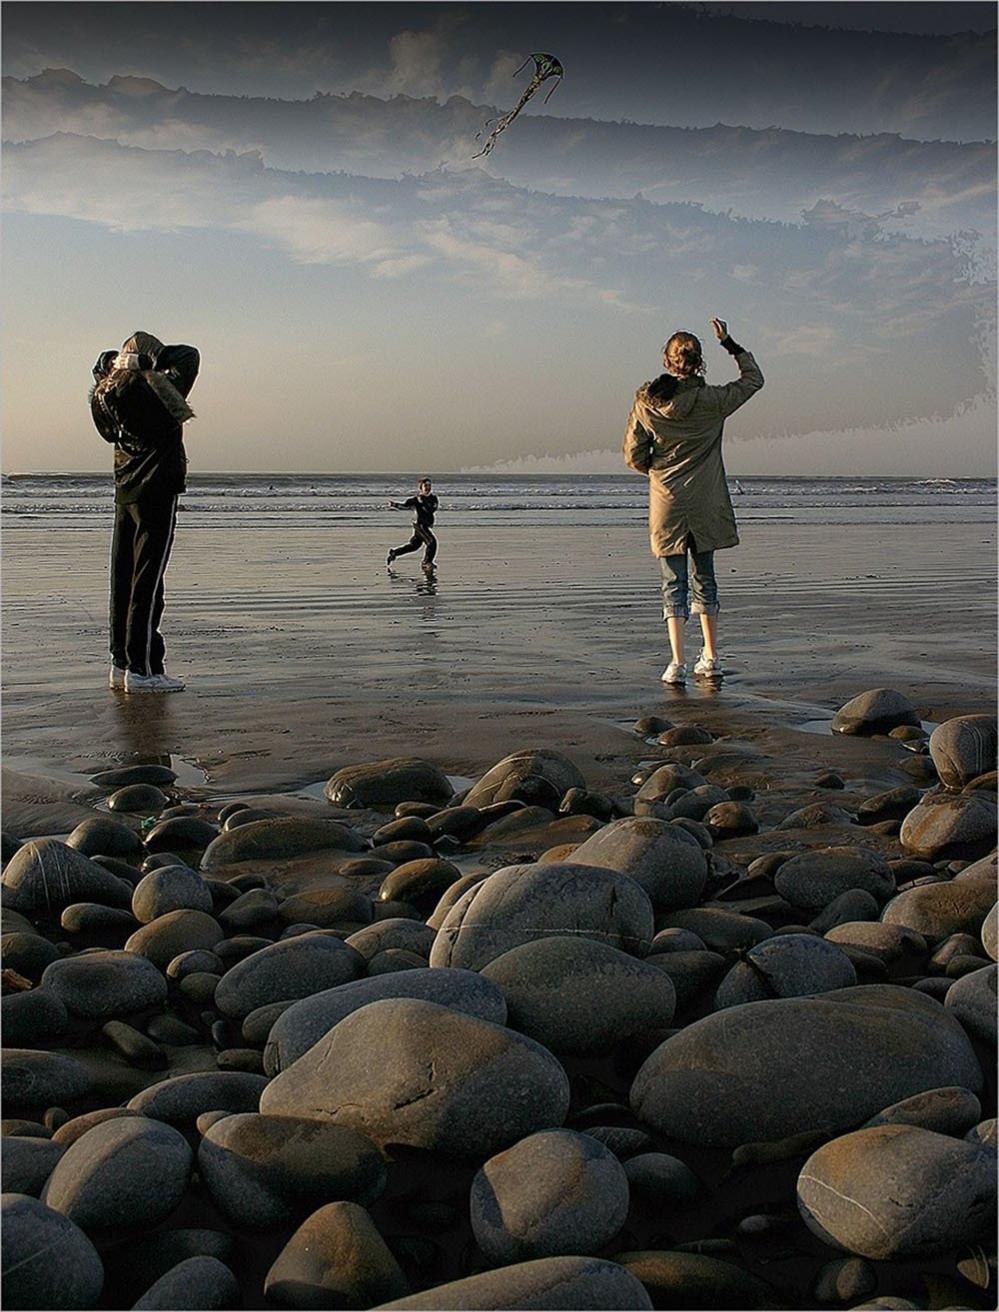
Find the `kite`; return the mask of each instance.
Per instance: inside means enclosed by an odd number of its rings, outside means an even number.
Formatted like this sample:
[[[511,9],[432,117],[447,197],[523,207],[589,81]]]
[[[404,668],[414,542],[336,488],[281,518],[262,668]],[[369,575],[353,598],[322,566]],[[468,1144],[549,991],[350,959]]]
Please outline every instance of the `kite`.
[[[563,77],[564,71],[560,61],[552,55],[544,52],[536,52],[529,56],[513,75],[515,78],[533,58],[535,66],[535,72],[515,107],[497,120],[483,147],[473,158],[480,158],[490,154],[499,136],[513,121],[546,80],[553,77],[557,80],[547,94],[543,103],[547,104]],[[486,126],[495,120],[488,120]]]

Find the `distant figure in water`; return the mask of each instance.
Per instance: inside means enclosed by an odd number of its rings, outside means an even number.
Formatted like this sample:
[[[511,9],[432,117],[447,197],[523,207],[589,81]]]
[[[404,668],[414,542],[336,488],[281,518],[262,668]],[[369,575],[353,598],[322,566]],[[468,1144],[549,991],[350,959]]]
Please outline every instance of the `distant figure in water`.
[[[707,386],[701,342],[691,332],[675,332],[663,346],[664,374],[638,388],[624,439],[624,460],[630,468],[648,477],[650,497],[649,523],[652,554],[658,558],[662,577],[663,612],[668,628],[672,659],[661,676],[664,683],[682,687],[688,674],[684,654],[684,624],[692,611],[700,617],[704,648],[694,667],[694,676],[719,680],[723,672],[717,649],[718,594],[713,560],[715,550],[736,546],[739,540],[722,457],[723,421],[764,385],[764,378],[751,353],[731,339],[725,321],[715,318],[710,321],[721,346],[734,357],[741,373],[737,381],[718,386]],[[688,576],[688,552],[693,565]]]
[[[438,497],[432,493],[432,484],[430,478],[424,478],[419,481],[417,494],[403,502],[389,501],[389,507],[396,509],[410,509],[414,512],[413,535],[407,543],[388,552],[386,564],[390,568],[398,557],[424,549],[422,569],[428,576],[434,569],[434,562],[438,547],[437,539],[432,530],[438,506]]]
[[[136,332],[117,350],[102,351],[92,370],[94,381],[90,394],[91,414],[100,436],[114,447],[115,519],[110,564],[110,688],[130,693],[169,693],[183,690],[185,682],[164,672],[165,644],[159,629],[164,603],[164,577],[173,544],[179,493],[185,490],[187,464],[182,425],[194,415],[186,400],[198,375],[201,357],[193,346],[165,345],[149,333]]]

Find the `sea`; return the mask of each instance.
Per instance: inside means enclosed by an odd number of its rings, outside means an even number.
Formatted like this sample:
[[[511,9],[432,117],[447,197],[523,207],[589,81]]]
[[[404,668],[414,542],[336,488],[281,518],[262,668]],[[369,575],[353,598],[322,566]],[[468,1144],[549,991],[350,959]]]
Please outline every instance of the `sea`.
[[[992,478],[885,478],[751,476],[728,481],[738,520],[824,524],[995,523],[997,482]],[[205,527],[265,524],[382,523],[392,515],[387,502],[406,498],[415,491],[416,474],[198,474],[192,474],[180,508]],[[648,506],[645,481],[631,474],[490,475],[457,473],[435,477],[434,490],[440,498],[440,524],[504,526],[612,524],[643,520]],[[33,473],[2,476],[2,510],[9,523],[37,520],[82,525],[109,514],[114,496],[109,474]]]

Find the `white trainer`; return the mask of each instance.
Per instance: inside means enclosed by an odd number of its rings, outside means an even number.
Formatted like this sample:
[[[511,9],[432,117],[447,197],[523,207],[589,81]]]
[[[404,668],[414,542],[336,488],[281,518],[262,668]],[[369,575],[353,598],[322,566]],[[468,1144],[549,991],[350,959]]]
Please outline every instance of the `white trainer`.
[[[720,659],[716,657],[708,658],[702,653],[695,665],[694,670],[695,677],[714,678],[721,678],[724,673]]]
[[[143,676],[129,671],[125,674],[124,687],[125,693],[145,693],[162,694],[182,691],[186,687],[184,680],[161,673],[148,676]]]
[[[122,690],[125,686],[126,670],[113,664],[109,671],[109,676],[108,683],[110,688],[114,690]]]
[[[685,663],[675,661],[671,661],[661,676],[661,681],[667,685],[676,686],[682,686],[686,683],[687,673],[687,668]]]

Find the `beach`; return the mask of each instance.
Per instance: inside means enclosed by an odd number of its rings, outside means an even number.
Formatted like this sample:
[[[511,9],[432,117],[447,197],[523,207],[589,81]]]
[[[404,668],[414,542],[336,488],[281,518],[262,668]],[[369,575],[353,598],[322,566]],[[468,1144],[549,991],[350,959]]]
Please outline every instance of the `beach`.
[[[167,577],[167,667],[189,681],[176,696],[126,696],[105,686],[106,489],[89,479],[12,490],[4,534],[5,1115],[14,1243],[42,1243],[56,1211],[73,1221],[80,1254],[54,1276],[33,1259],[19,1267],[11,1305],[129,1307],[153,1280],[157,1306],[342,1306],[813,1307],[880,1297],[987,1309],[994,1277],[971,1247],[987,1234],[994,1186],[995,718],[995,536],[988,485],[936,494],[906,485],[751,489],[741,516],[742,546],[718,555],[724,681],[665,689],[666,640],[639,492],[630,482],[477,483],[439,517],[440,565],[431,581],[413,555],[387,572],[384,551],[408,536],[408,518],[383,509],[388,480],[275,488],[234,477],[193,487]]]

